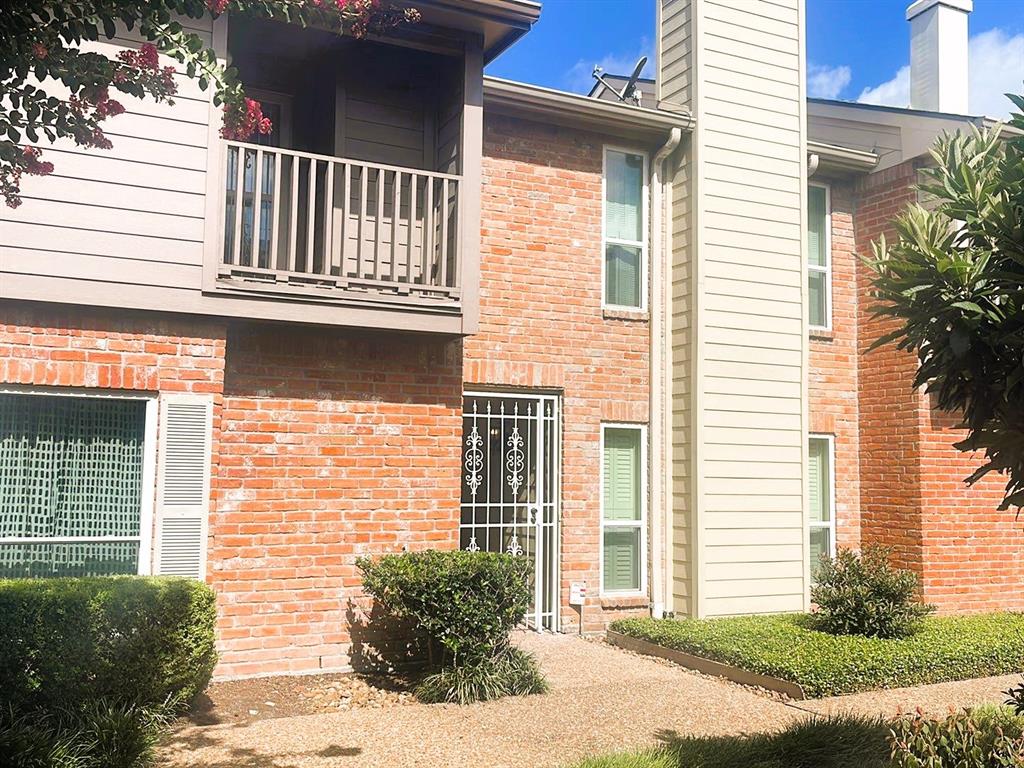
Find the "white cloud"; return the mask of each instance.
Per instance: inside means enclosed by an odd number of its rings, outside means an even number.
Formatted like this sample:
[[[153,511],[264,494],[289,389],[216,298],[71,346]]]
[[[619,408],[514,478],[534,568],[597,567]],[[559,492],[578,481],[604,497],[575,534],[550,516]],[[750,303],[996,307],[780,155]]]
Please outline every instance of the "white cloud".
[[[1012,106],[1004,94],[1008,92],[1017,93],[1024,91],[1024,32],[1011,36],[1001,29],[995,28],[971,37],[969,41],[969,113],[1003,118],[1007,116]],[[858,102],[905,107],[910,103],[910,66],[903,66],[892,79],[872,88],[865,88],[858,98]]]
[[[910,98],[910,68],[908,64],[899,69],[894,78],[872,88],[865,88],[856,101],[863,103],[902,107],[908,107]]]
[[[641,73],[642,77],[649,78],[654,77],[654,52],[650,39],[645,38],[641,40],[639,49],[631,53],[609,54],[598,60],[580,59],[562,76],[565,89],[575,92],[588,93],[595,83],[592,74],[594,66],[600,66],[607,74],[628,76],[641,56],[648,56],[648,62]]]
[[[1006,117],[1012,108],[1011,102],[1005,97],[1005,93],[1021,93],[1024,89],[1024,34],[1018,34],[1011,37],[1001,29],[996,28],[971,37],[969,48],[969,109],[970,113],[998,117]]]
[[[808,67],[807,82],[808,95],[813,98],[836,99],[844,88],[851,82],[851,70],[849,66],[840,66],[832,67],[810,63]]]

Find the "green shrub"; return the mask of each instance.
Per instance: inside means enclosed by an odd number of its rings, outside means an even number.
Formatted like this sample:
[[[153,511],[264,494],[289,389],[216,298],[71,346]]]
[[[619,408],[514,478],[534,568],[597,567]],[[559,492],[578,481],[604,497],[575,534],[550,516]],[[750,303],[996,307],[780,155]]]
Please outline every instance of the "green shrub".
[[[833,635],[815,630],[808,615],[761,615],[702,620],[688,619],[677,620],[629,619],[613,623],[612,629],[639,639],[797,683],[809,697],[824,696],[1013,673],[1024,668],[1024,614],[998,613],[981,615],[933,617],[924,618],[918,631],[908,638],[891,640],[858,636]]]
[[[535,661],[528,655],[511,647],[509,634],[524,618],[532,596],[528,581],[533,568],[527,559],[500,553],[453,551],[423,551],[384,556],[376,560],[364,557],[357,561],[365,589],[389,615],[409,623],[424,636],[431,651],[428,667],[430,673],[421,683],[417,692],[424,700],[466,702],[515,693],[533,693],[545,688]]]
[[[214,629],[216,620],[214,595],[207,586],[192,580],[172,578],[110,577],[26,580],[0,580],[0,689],[15,712],[79,710],[98,700],[145,706],[188,702],[206,686],[216,662]]]
[[[1000,710],[987,709],[976,711],[966,710],[952,713],[942,718],[926,717],[920,713],[898,719],[892,724],[890,744],[893,768],[1018,768],[1024,764],[1024,721],[1008,709]]]
[[[1024,681],[1021,684],[1006,691],[1007,699],[1005,703],[1012,708],[1018,716],[1024,717]]]
[[[80,710],[62,710],[50,713],[34,712],[18,715],[10,708],[0,712],[0,765],[16,768],[143,768],[151,764],[157,743],[169,724],[173,712],[165,706],[146,707],[100,700],[86,705]]]
[[[819,607],[813,615],[817,629],[837,635],[859,635],[882,638],[901,638],[912,634],[921,619],[935,611],[934,607],[920,603],[917,599],[919,580],[913,572],[892,567],[889,561],[890,551],[882,547],[868,546],[861,555],[849,549],[841,549],[835,558],[822,557],[817,574],[817,582],[811,589],[811,600]]]

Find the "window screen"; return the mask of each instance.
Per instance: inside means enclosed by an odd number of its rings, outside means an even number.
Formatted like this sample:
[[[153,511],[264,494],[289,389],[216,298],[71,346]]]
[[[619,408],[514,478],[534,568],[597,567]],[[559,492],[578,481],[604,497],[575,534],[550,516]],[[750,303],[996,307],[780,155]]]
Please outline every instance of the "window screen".
[[[141,531],[141,506],[145,420],[145,401],[20,394],[0,394],[0,577],[86,576],[137,572]]]
[[[646,224],[644,216],[644,155],[607,150],[605,160],[605,198],[604,202],[605,270],[604,303],[612,306],[640,307],[646,242]]]

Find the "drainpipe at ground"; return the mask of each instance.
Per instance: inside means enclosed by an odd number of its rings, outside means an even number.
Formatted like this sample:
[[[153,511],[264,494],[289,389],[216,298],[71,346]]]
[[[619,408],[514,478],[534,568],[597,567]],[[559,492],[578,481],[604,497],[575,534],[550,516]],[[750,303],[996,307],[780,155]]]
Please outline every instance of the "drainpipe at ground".
[[[668,526],[671,518],[670,471],[666,459],[669,454],[671,404],[667,402],[665,385],[667,369],[668,339],[668,314],[670,282],[667,278],[671,261],[671,235],[664,231],[664,222],[671,220],[665,211],[671,196],[670,181],[665,180],[664,165],[681,140],[682,128],[674,127],[663,145],[654,156],[650,169],[651,209],[651,246],[649,381],[649,520],[651,563],[650,571],[651,613],[656,618],[663,617],[670,587],[668,563],[670,555],[666,546]]]

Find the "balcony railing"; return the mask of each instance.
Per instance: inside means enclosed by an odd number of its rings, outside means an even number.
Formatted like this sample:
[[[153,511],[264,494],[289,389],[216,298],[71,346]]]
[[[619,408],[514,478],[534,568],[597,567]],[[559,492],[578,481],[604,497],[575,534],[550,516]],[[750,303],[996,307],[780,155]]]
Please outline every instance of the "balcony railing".
[[[457,307],[460,294],[459,267],[459,176],[266,147],[226,142],[224,255],[218,267],[218,284],[228,287],[327,298]]]

